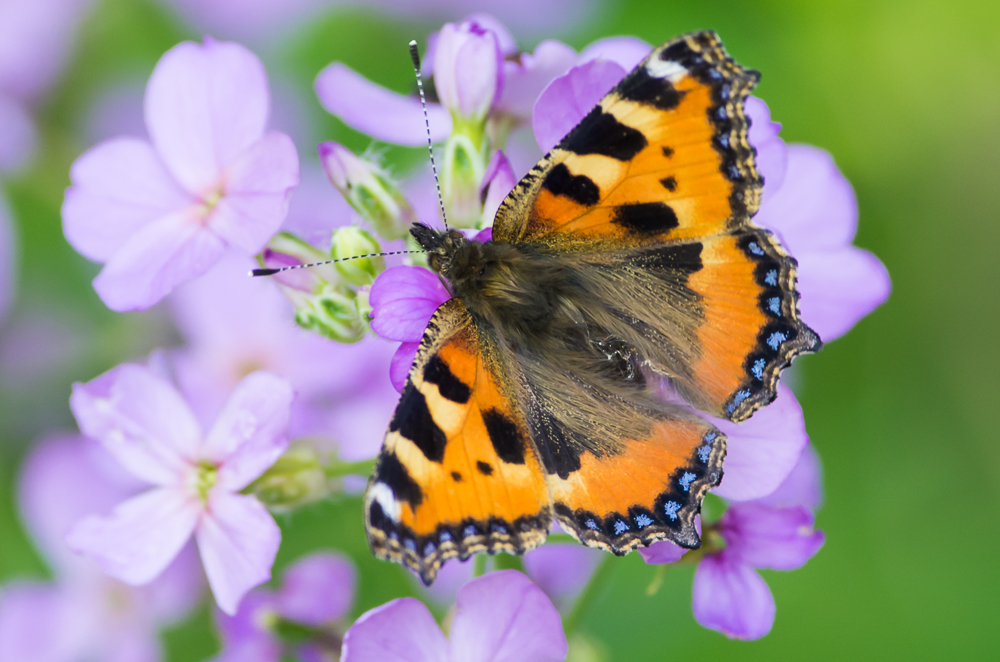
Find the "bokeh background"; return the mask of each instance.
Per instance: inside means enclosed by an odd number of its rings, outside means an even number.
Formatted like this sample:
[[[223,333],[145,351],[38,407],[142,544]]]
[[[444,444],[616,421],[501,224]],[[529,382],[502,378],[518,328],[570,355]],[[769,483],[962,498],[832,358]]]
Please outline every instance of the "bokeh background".
[[[825,462],[826,502],[816,522],[827,534],[826,547],[800,571],[764,573],[779,606],[773,633],[757,643],[733,642],[694,623],[690,607],[691,568],[670,568],[658,593],[646,596],[655,571],[635,555],[615,563],[612,584],[583,623],[612,660],[707,659],[988,659],[1000,652],[1000,562],[1000,449],[996,410],[1000,386],[1000,257],[1000,3],[931,0],[707,2],[565,0],[554,13],[536,17],[518,1],[498,9],[526,51],[550,35],[579,48],[599,37],[631,33],[655,44],[688,30],[713,27],[739,62],[764,72],[758,94],[767,101],[786,141],[813,143],[830,151],[857,191],[861,219],[857,244],[875,252],[887,266],[895,285],[889,301],[842,339],[796,364],[796,385],[811,437]],[[48,431],[75,427],[68,408],[70,385],[179,341],[166,309],[116,315],[103,306],[89,285],[98,268],[75,253],[62,237],[60,208],[71,162],[87,147],[111,135],[140,132],[143,84],[161,54],[179,41],[210,35],[242,41],[264,59],[275,95],[275,125],[293,135],[303,161],[315,160],[315,143],[333,138],[360,152],[369,142],[323,112],[312,92],[312,79],[330,61],[341,60],[378,82],[404,92],[414,85],[405,44],[474,9],[474,3],[441,1],[430,12],[387,0],[370,7],[299,0],[269,14],[210,12],[191,1],[95,0],[66,39],[71,54],[55,85],[34,106],[39,131],[36,155],[26,168],[0,178],[18,241],[16,302],[0,330],[0,580],[47,577],[48,571],[19,523],[13,492],[20,460],[30,443]],[[277,569],[308,550],[331,545],[349,552],[362,572],[356,614],[415,589],[400,568],[372,560],[366,548],[357,504],[347,500],[314,505],[279,520],[285,534]],[[165,635],[170,661],[202,660],[218,650],[207,605]],[[418,163],[422,152],[393,147],[386,160]]]

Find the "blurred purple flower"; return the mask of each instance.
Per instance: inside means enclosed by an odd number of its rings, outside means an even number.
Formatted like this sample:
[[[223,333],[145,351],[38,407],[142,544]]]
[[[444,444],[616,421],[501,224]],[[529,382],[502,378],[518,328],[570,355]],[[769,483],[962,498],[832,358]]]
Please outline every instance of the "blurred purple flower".
[[[185,42],[168,51],[159,61],[148,83],[145,100],[146,123],[152,142],[125,137],[101,143],[81,156],[73,166],[63,208],[64,231],[71,244],[86,257],[106,264],[93,285],[108,307],[121,311],[148,308],[183,282],[201,275],[219,260],[230,244],[249,254],[258,253],[278,229],[287,211],[289,197],[298,182],[298,158],[293,144],[285,134],[265,131],[269,106],[267,79],[261,62],[243,46],[206,39],[204,44]]]
[[[162,656],[157,630],[186,616],[197,603],[203,582],[192,546],[186,547],[158,579],[141,588],[133,588],[105,575],[93,562],[70,553],[63,538],[74,521],[107,508],[135,492],[135,483],[115,466],[114,460],[94,442],[72,435],[57,435],[38,442],[23,463],[18,492],[22,521],[54,573],[54,583],[18,581],[6,586],[0,598],[0,659],[45,662],[76,662],[85,659],[137,662],[157,662]]]
[[[775,606],[772,593],[755,569],[793,570],[802,567],[824,544],[824,533],[813,530],[814,518],[810,508],[818,506],[821,489],[818,459],[811,447],[807,447],[782,484],[769,497],[730,505],[720,521],[710,526],[703,539],[708,550],[700,560],[694,579],[692,605],[696,620],[705,627],[719,631],[731,638],[756,639],[765,636],[774,624]],[[675,563],[689,551],[669,542],[660,542],[639,551],[648,564]]]
[[[273,628],[280,619],[315,630],[315,636],[296,646],[299,650],[299,658],[304,659],[309,655],[309,649],[325,650],[332,645],[339,653],[339,642],[336,631],[323,631],[346,615],[353,601],[356,582],[356,573],[350,561],[338,555],[320,552],[300,558],[285,570],[281,587],[276,591],[260,588],[248,594],[235,615],[216,614],[224,648],[214,662],[279,662],[287,651]]]
[[[186,341],[185,346],[172,354],[177,381],[203,427],[207,428],[217,415],[230,391],[250,372],[264,369],[287,379],[297,394],[291,409],[289,432],[291,438],[309,437],[334,438],[339,459],[350,461],[372,458],[380,446],[397,397],[376,366],[386,365],[392,352],[381,340],[370,336],[351,346],[334,342],[298,327],[292,320],[292,307],[271,279],[246,277],[252,261],[231,252],[203,277],[178,289],[170,298],[177,325]]]
[[[134,476],[151,488],[117,505],[109,516],[90,515],[75,524],[66,538],[73,549],[94,559],[108,574],[134,587],[155,580],[194,534],[210,585],[222,610],[234,614],[243,595],[251,588],[269,579],[281,532],[262,504],[254,497],[238,493],[273,464],[288,446],[287,430],[292,391],[287,381],[264,371],[251,374],[237,386],[208,434],[204,436],[194,415],[175,388],[143,365],[123,364],[86,384],[75,384],[70,405],[83,433],[97,440]]]
[[[391,659],[413,662],[447,662],[451,660],[516,660],[526,662],[562,661],[567,655],[567,644],[558,613],[546,595],[526,577],[517,571],[508,570],[491,573],[470,582],[459,590],[449,639],[443,635],[432,615],[423,604],[412,598],[397,599],[367,612],[359,618],[345,635],[341,662],[380,662]]]

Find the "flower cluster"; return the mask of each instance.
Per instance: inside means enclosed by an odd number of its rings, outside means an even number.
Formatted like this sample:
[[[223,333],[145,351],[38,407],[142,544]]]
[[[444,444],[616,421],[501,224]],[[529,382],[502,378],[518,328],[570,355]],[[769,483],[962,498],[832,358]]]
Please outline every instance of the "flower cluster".
[[[491,242],[493,216],[518,179],[651,50],[650,44],[629,36],[598,40],[580,51],[550,39],[523,53],[504,23],[478,13],[430,34],[422,67],[429,93],[427,118],[441,168],[439,205],[427,168],[400,179],[374,150],[359,155],[332,140],[318,144],[313,172],[339,199],[335,220],[322,208],[318,232],[306,231],[293,206],[311,204],[300,186],[299,153],[288,134],[271,129],[271,89],[263,63],[246,46],[212,39],[178,44],[163,54],[147,82],[142,113],[148,138],[117,137],[92,146],[73,163],[62,209],[64,237],[94,268],[93,288],[106,307],[119,312],[157,309],[155,319],[172,321],[172,345],[73,386],[69,406],[80,432],[45,435],[30,448],[21,470],[17,499],[21,518],[52,577],[11,583],[0,594],[0,657],[7,659],[157,661],[163,654],[158,631],[188,617],[206,594],[214,598],[221,647],[216,660],[437,660],[476,659],[563,660],[610,556],[558,539],[484,575],[480,561],[447,564],[426,600],[450,607],[441,625],[418,599],[402,597],[360,614],[353,612],[360,574],[344,550],[313,550],[294,559],[280,555],[286,513],[332,496],[354,507],[429,318],[451,293],[415,252],[408,230],[416,220],[440,227],[442,206],[450,224],[478,242]],[[782,384],[777,400],[744,424],[713,421],[729,438],[725,478],[716,490],[725,509],[701,523],[704,547],[692,552],[664,542],[640,551],[648,564],[696,564],[692,605],[697,622],[735,638],[761,638],[774,623],[775,603],[758,569],[795,570],[817,553],[825,540],[813,521],[821,500],[820,465],[792,390]],[[786,145],[762,100],[747,103],[751,136],[766,183],[756,222],[775,233],[798,259],[802,317],[826,341],[837,339],[887,298],[891,284],[879,259],[853,245],[858,209],[851,186],[826,152],[808,145]],[[87,0],[0,4],[0,173],[25,164],[34,143],[31,109],[57,74]],[[386,143],[422,147],[426,138],[420,98],[383,89],[338,61],[319,71],[314,86],[317,103],[355,130]],[[233,3],[173,1],[183,13],[254,35],[276,18],[272,9],[250,9],[230,23]],[[12,300],[17,242],[0,199],[0,322]],[[333,260],[320,266],[282,271],[270,279],[247,279],[251,267],[293,267]],[[311,0],[300,0],[288,11],[300,20],[316,8]]]

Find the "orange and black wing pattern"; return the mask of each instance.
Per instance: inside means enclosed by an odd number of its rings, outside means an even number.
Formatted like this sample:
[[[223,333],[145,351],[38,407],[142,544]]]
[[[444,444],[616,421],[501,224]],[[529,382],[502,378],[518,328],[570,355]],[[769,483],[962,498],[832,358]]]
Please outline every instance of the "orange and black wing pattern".
[[[701,411],[740,422],[774,399],[779,372],[798,354],[818,350],[821,341],[797,316],[794,261],[771,234],[750,222],[759,205],[763,182],[755,166],[744,102],[760,76],[732,60],[713,31],[681,36],[656,49],[610,93],[516,186],[497,212],[493,240],[532,246],[535,250],[575,257],[584,270],[596,264],[607,268],[590,283],[599,297],[617,278],[607,270],[627,269],[636,291],[619,315],[633,327],[621,333],[644,347],[650,367],[670,378],[687,400]]]
[[[550,525],[551,509],[545,478],[523,417],[505,394],[511,391],[488,336],[484,335],[459,299],[451,299],[440,306],[430,321],[388,431],[365,495],[365,520],[370,546],[377,557],[396,561],[417,572],[428,585],[444,561],[455,556],[464,559],[477,552],[521,553],[544,542]]]

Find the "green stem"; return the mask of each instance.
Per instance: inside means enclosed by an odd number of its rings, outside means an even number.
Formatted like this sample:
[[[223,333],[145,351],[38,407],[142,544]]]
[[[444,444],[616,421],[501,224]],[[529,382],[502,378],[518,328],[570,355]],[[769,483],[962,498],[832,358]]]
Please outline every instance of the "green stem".
[[[577,630],[583,618],[608,584],[613,572],[613,561],[614,557],[610,554],[605,554],[586,585],[577,599],[572,609],[563,622],[565,632],[568,638]]]
[[[473,577],[479,577],[484,575],[486,571],[487,559],[487,555],[482,553],[475,555],[474,560]]]
[[[375,459],[354,462],[337,462],[324,467],[325,475],[329,478],[336,478],[351,475],[367,476],[371,475],[374,470],[375,464]]]

